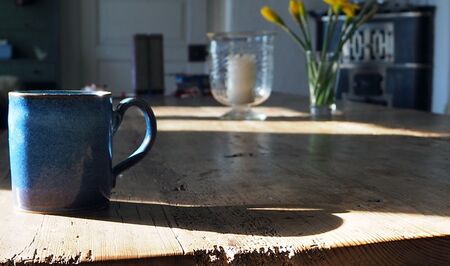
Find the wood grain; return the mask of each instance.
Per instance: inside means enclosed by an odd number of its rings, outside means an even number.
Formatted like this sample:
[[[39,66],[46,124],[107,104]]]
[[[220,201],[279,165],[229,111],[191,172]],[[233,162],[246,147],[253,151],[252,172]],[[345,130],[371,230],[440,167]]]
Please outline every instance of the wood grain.
[[[6,132],[0,134],[0,203],[2,214],[0,221],[0,263],[93,263],[109,265],[158,265],[203,264],[268,265],[284,264],[327,265],[419,265],[423,264],[446,265],[450,264],[450,118],[418,112],[355,104],[340,107],[345,112],[330,122],[311,121],[306,113],[307,105],[305,99],[275,94],[266,107],[258,109],[270,115],[267,122],[229,122],[216,119],[227,110],[208,99],[150,99],[159,120],[159,134],[154,149],[142,162],[119,177],[110,208],[101,211],[58,216],[14,212],[8,176]],[[117,163],[139,145],[143,133],[142,118],[137,111],[130,111],[114,139],[114,159]]]

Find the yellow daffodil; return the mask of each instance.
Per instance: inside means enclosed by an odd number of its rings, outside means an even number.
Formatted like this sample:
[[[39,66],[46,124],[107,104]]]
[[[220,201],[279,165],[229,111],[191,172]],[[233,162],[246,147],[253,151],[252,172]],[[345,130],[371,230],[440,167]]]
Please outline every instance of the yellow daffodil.
[[[300,15],[303,16],[305,16],[306,12],[305,13],[305,8],[304,3],[300,0],[298,2]]]
[[[298,2],[294,0],[290,0],[289,5],[289,12],[297,21],[299,18],[299,16],[300,14]]]
[[[325,3],[331,6],[334,13],[337,14],[342,10],[343,6],[349,4],[349,0],[324,0]]]
[[[357,9],[358,10],[360,8],[359,5],[351,3],[347,3],[342,6],[342,11],[344,12],[348,19],[352,19],[355,15]]]
[[[289,4],[289,11],[292,16],[297,20],[298,20],[305,15],[305,8],[303,2],[299,0],[291,0]]]
[[[261,8],[261,14],[266,20],[270,22],[281,26],[285,26],[285,24],[284,22],[276,12],[269,7],[267,6],[263,6],[265,7]]]

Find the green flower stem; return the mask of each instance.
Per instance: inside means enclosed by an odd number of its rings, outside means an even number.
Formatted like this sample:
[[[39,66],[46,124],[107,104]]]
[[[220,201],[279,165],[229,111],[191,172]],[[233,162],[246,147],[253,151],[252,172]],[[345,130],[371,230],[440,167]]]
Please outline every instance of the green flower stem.
[[[335,87],[336,77],[338,69],[337,68],[337,61],[331,60],[335,57],[328,58],[327,56],[323,62],[320,58],[323,56],[321,56],[318,58],[311,53],[313,52],[308,52],[307,65],[309,81],[311,100],[312,105],[317,106],[328,106],[334,103],[335,99],[334,89]]]
[[[309,20],[307,14],[306,15],[301,17],[302,20],[305,26],[308,38],[311,43],[311,34],[309,24]]]
[[[348,32],[344,31],[342,32],[344,33],[342,37],[341,36],[341,41],[339,46],[337,51],[341,51],[346,42],[353,36],[357,29],[371,18],[376,14],[378,10],[378,6],[377,5],[376,6],[374,1],[368,1],[366,5],[364,6],[360,16],[355,20],[352,22]]]
[[[284,25],[280,25],[282,29],[286,31],[300,46],[302,48],[307,51],[305,43],[294,33],[291,29]]]
[[[312,46],[308,36],[307,33],[307,32],[303,24],[303,22],[301,22],[300,25],[301,31],[304,37],[305,41],[306,50],[312,50]]]
[[[336,65],[339,59],[344,45],[355,33],[358,28],[376,13],[376,7],[372,7],[372,10],[368,13],[359,18],[347,23],[346,24],[340,33],[339,40],[336,50],[332,58],[327,61],[328,42],[335,30],[338,18],[330,17],[324,47],[319,64],[318,71],[315,75],[311,75],[310,82],[312,97],[312,104],[316,106],[323,106],[333,104],[335,95],[334,90],[334,84],[336,81],[337,70]],[[307,64],[311,64],[318,59],[314,58],[309,58],[310,62]]]
[[[329,35],[331,28],[330,29],[331,25],[330,27],[331,21],[332,11],[330,8],[328,11],[328,23],[326,32],[324,41],[322,45],[322,51],[325,51],[326,47],[327,49],[328,38],[330,34]]]
[[[329,9],[328,14],[329,21],[327,27],[327,31],[324,42],[322,52],[322,56],[321,60],[324,61],[325,59],[326,54],[328,51],[329,42],[331,39],[335,31],[337,23],[339,19],[339,14],[334,14],[331,9]]]
[[[312,51],[312,43],[310,37],[309,27],[307,21],[303,15],[299,14],[298,17],[297,21],[300,27],[300,29],[304,37],[306,48],[306,50]]]

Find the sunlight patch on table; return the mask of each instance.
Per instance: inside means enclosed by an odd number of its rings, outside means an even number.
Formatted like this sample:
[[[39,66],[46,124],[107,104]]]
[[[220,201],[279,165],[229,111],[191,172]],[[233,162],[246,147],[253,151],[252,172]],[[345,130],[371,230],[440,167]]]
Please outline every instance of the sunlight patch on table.
[[[247,210],[252,211],[272,211],[289,212],[293,212],[310,211],[321,211],[324,209],[312,208],[298,208],[280,207],[250,207],[252,208],[247,208]]]
[[[158,107],[153,107],[155,114],[158,118],[163,118],[168,117],[177,118],[190,117],[207,118],[220,117],[227,112],[232,109],[229,107],[189,107],[167,106],[160,106]],[[251,109],[257,112],[267,114],[268,117],[291,117],[309,117],[309,114],[304,112],[300,112],[292,109],[280,107],[256,107]]]
[[[161,132],[224,132],[250,133],[290,134],[314,134],[337,135],[357,135],[380,136],[386,135],[391,136],[431,137],[434,138],[446,138],[450,137],[450,133],[443,133],[397,128],[391,128],[373,124],[356,122],[336,121],[265,121],[261,122],[251,121],[242,121],[238,122],[232,121],[210,120],[198,120],[190,119],[186,120],[176,119],[158,120],[158,130]]]

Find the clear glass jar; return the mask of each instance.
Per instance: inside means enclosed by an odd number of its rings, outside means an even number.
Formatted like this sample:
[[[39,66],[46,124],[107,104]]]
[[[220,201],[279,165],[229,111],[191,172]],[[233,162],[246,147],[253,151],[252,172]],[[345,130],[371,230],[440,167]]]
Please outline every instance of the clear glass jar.
[[[271,93],[273,81],[273,72],[274,34],[269,32],[258,32],[236,33],[209,33],[208,36],[210,40],[210,56],[209,61],[211,90],[214,97],[217,101],[225,105],[232,107],[232,110],[224,115],[222,119],[241,120],[264,120],[267,116],[253,112],[251,107],[262,103],[268,99]]]

